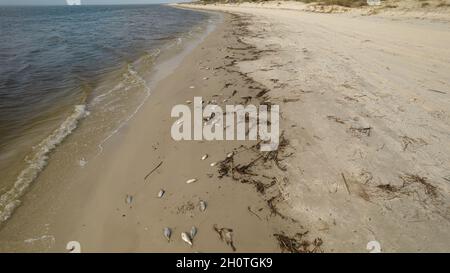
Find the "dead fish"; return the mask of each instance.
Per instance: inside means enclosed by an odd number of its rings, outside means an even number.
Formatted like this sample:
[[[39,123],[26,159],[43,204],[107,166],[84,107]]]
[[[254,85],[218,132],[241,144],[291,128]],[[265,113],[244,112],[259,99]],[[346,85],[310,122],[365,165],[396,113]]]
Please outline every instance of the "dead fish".
[[[212,167],[216,166],[218,162],[213,162],[209,165]]]
[[[193,239],[197,233],[197,229],[194,225],[191,229],[190,234],[190,238]]]
[[[229,152],[231,153],[228,153],[226,157],[229,158],[233,157],[234,156],[234,152]]]
[[[232,247],[233,251],[235,251],[235,248],[233,244],[232,234],[233,230],[232,229],[224,228],[222,230],[222,237],[223,237],[225,242]]]
[[[172,233],[170,228],[169,227],[165,227],[163,231],[164,237],[169,241],[170,241],[171,233]]]
[[[204,77],[203,80],[208,80],[208,77]]]
[[[204,160],[208,158],[208,154],[206,154],[202,156],[201,160]]]
[[[190,179],[185,182],[188,184],[189,184],[193,183],[197,181],[197,179],[193,178],[194,179]]]
[[[127,194],[126,197],[125,201],[127,204],[131,204],[133,200],[133,196]]]
[[[236,251],[236,249],[233,242],[232,235],[233,230],[229,228],[218,228],[217,225],[214,225],[213,228],[218,234],[221,240],[226,242],[232,249],[234,251]]]
[[[186,104],[191,104],[192,102],[193,101],[187,100],[186,99]]]
[[[195,88],[195,86],[191,86],[188,88],[193,89]]]
[[[165,192],[163,189],[161,189],[158,194],[158,198],[162,198]]]
[[[191,246],[194,244],[192,242],[191,239],[187,233],[183,232],[182,231],[181,236],[182,240]]]
[[[206,210],[206,206],[207,206],[205,201],[200,201],[199,203],[200,211],[202,211],[202,212]]]

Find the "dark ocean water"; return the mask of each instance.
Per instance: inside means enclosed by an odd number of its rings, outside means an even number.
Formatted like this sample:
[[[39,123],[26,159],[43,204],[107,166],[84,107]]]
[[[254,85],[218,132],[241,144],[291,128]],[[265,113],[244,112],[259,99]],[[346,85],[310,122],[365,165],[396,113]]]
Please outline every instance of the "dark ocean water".
[[[136,93],[146,89],[145,78],[139,74],[153,64],[152,60],[167,46],[176,44],[197,26],[208,20],[208,14],[174,8],[162,5],[131,5],[129,6],[65,6],[43,7],[0,7],[0,174],[0,222],[10,216],[4,212],[8,206],[16,207],[11,201],[22,194],[27,185],[37,177],[46,164],[49,154],[64,138],[75,130],[78,121],[91,113],[104,120],[108,120],[106,112],[125,114],[133,109],[125,106],[131,92]],[[108,128],[113,130],[116,123],[111,123]]]
[[[156,5],[148,6],[115,6],[7,7],[0,8],[0,70],[0,142],[2,146],[36,119],[50,115],[54,104],[63,98],[72,97],[76,99],[85,86],[95,81],[99,77],[115,69],[125,61],[132,62],[146,51],[159,46],[165,40],[187,31],[193,24],[202,19],[203,14]]]

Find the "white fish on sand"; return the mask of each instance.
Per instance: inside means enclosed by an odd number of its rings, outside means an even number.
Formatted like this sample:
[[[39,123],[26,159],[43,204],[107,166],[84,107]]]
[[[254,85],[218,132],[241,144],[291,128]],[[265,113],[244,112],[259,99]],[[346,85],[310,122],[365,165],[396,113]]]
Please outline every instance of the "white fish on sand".
[[[202,156],[201,160],[204,160],[208,158],[208,154],[206,154]]]
[[[212,167],[216,166],[217,164],[217,162],[213,162],[209,165]]]
[[[82,167],[84,167],[87,163],[87,161],[83,158],[82,157],[79,161],[79,165]]]
[[[199,203],[200,211],[202,211],[202,212],[206,210],[206,206],[207,206],[205,201],[200,201]]]
[[[193,245],[193,244],[190,237],[189,236],[186,232],[182,232],[181,235],[182,240],[191,246]]]
[[[191,229],[190,234],[190,238],[193,239],[197,233],[197,229],[194,225]]]
[[[164,237],[169,241],[170,241],[171,233],[172,233],[170,228],[166,227],[165,227],[163,231]]]
[[[193,89],[195,88],[195,86],[191,86],[188,88]]]
[[[191,104],[192,102],[193,101],[187,100],[186,99],[186,104]]]
[[[133,196],[131,195],[126,195],[126,197],[125,201],[127,204],[131,204],[133,200]]]
[[[197,179],[193,178],[194,179],[190,179],[185,182],[188,184],[189,184],[193,183],[197,181]]]
[[[158,198],[162,198],[165,192],[163,189],[161,189],[158,194],[158,196],[157,194]]]
[[[228,153],[226,157],[229,158],[233,157],[234,156],[234,152],[229,152],[231,153]]]

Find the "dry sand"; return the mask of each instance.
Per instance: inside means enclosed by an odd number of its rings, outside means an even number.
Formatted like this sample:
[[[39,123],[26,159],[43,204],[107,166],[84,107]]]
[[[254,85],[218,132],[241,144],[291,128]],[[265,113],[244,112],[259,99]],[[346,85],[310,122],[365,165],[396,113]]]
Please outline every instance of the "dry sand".
[[[364,251],[368,241],[377,240],[384,251],[450,251],[449,168],[450,160],[450,81],[450,42],[449,13],[444,14],[447,20],[423,17],[416,20],[408,13],[394,17],[389,13],[382,13],[378,16],[360,16],[357,11],[338,14],[313,13],[291,8],[295,3],[286,4],[268,3],[267,6],[258,4],[206,6],[210,9],[223,10],[241,14],[248,19],[250,34],[243,41],[269,53],[256,60],[239,63],[240,70],[271,90],[272,102],[280,104],[286,136],[295,152],[285,161],[288,171],[282,175],[290,180],[283,188],[285,201],[279,205],[286,214],[297,220],[315,237],[320,237],[324,243],[323,248],[327,251]],[[290,99],[299,101],[283,103]]]
[[[188,55],[171,75],[159,82],[154,93],[134,119],[105,146],[104,152],[79,173],[75,182],[60,188],[57,199],[46,198],[40,203],[24,204],[0,231],[1,251],[64,251],[68,241],[80,241],[83,252],[99,251],[228,252],[233,248],[220,240],[213,226],[233,228],[233,241],[237,252],[321,251],[332,252],[365,252],[368,241],[378,240],[383,251],[450,251],[450,203],[449,194],[450,172],[450,85],[450,39],[448,23],[441,21],[397,19],[349,14],[320,14],[285,8],[219,5],[213,6],[187,6],[190,8],[205,8],[231,12],[222,24]],[[220,105],[246,102],[242,97],[252,96],[248,103],[279,103],[282,113],[281,128],[284,132],[278,152],[260,153],[255,142],[174,141],[170,136],[172,106],[193,99],[193,95],[201,95],[206,100],[216,99]],[[190,230],[193,225],[199,229],[191,248],[180,239],[181,232]],[[217,167],[210,167],[209,163],[224,160],[233,149],[237,155]],[[168,243],[163,236],[163,227],[172,228],[172,239]],[[202,213],[197,205],[201,199],[207,202],[207,209]],[[159,162],[164,162],[148,178],[143,179]],[[282,249],[279,241],[292,244],[294,248]],[[166,190],[162,199],[156,198],[160,189]],[[130,204],[126,202],[126,195],[134,196]],[[190,184],[184,182],[197,177],[197,182]],[[30,191],[31,196],[46,194]],[[205,153],[209,155],[206,161],[200,159]]]

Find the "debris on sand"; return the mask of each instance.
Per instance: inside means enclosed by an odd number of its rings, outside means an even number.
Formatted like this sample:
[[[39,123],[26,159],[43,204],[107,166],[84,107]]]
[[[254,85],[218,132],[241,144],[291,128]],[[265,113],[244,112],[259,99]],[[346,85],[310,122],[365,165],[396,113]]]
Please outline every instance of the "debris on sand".
[[[252,210],[250,206],[248,206],[248,211],[252,214],[256,216],[259,220],[262,220],[262,218],[256,213]]]
[[[233,242],[232,236],[233,230],[229,228],[218,228],[216,224],[215,226],[214,224],[213,229],[218,233],[220,240],[225,241],[227,245],[228,245],[233,249],[231,250],[236,251],[236,249]]]
[[[388,192],[394,192],[398,191],[398,187],[393,186],[390,184],[381,184],[376,186],[378,187],[378,188]]]
[[[208,154],[204,154],[206,155],[203,155],[201,159],[202,161],[207,159],[208,158]]]
[[[368,126],[370,127],[361,127],[355,128],[357,127],[351,127],[349,128],[350,132],[352,132],[353,135],[359,137],[363,136],[370,137],[371,133],[372,127]]]
[[[434,89],[428,89],[428,91],[434,92],[442,94],[448,94],[446,92]]]
[[[327,116],[328,119],[336,122],[341,124],[345,124],[345,123],[341,118],[334,116],[328,115],[330,116]]]
[[[350,194],[351,194],[349,186],[347,182],[346,178],[343,173],[341,173],[342,179],[343,177],[344,184],[349,195]]]
[[[413,195],[422,194],[425,196],[419,200],[424,203],[428,197],[433,200],[438,198],[439,192],[437,187],[428,182],[428,178],[413,174],[406,173],[408,174],[403,174],[399,176],[403,183],[400,185],[382,184],[375,186],[379,189],[382,190],[386,193],[390,194],[394,194],[394,197],[399,197],[400,195],[404,195],[408,196]]]
[[[323,252],[321,248],[320,248],[323,243],[322,238],[317,238],[312,242],[311,242],[302,238],[309,232],[307,231],[303,233],[298,233],[293,237],[286,236],[285,233],[273,234],[277,240],[282,251],[282,252],[299,253],[314,253]]]
[[[295,98],[284,98],[283,101],[284,103],[295,102],[299,101],[301,99]]]
[[[405,151],[410,147],[412,146],[418,148],[416,147],[421,147],[427,145],[428,143],[422,139],[420,138],[413,138],[406,136],[402,136],[399,138],[401,138],[403,145],[403,151]]]
[[[186,184],[190,184],[195,182],[198,180],[195,178],[193,178],[188,180],[187,179]]]
[[[158,198],[162,198],[165,192],[162,188],[158,193],[157,197],[158,195]]]
[[[402,188],[406,187],[415,183],[422,186],[424,190],[425,194],[433,198],[437,197],[438,193],[437,191],[437,187],[433,185],[428,182],[426,177],[422,177],[418,175],[409,174],[405,174],[399,177],[403,180],[403,183]]]
[[[155,171],[163,164],[163,161],[161,161],[158,165],[151,170],[144,178],[144,181]]]
[[[279,212],[276,206],[275,202],[279,202],[279,198],[282,197],[281,192],[278,192],[280,193],[276,196],[274,196],[267,200],[267,204],[271,213],[271,215],[277,215],[284,220],[290,220],[295,223],[299,222],[298,221]]]
[[[168,240],[166,241],[170,241],[170,239],[172,232],[170,228],[169,227],[165,227],[163,231],[164,237]]]
[[[233,161],[233,157],[227,157],[226,159],[220,162],[219,163],[219,169],[218,167],[219,176],[217,177],[221,178],[228,175],[229,171],[232,169]]]
[[[253,180],[243,179],[242,178],[241,183],[247,184],[246,183],[255,185],[254,186],[258,193],[265,194],[265,191],[266,189],[271,187],[277,183],[275,182],[277,181],[273,180],[268,184],[265,184],[257,180],[251,179]]]
[[[182,240],[191,246],[193,245],[192,241],[188,234],[186,232],[182,232],[181,235]]]

